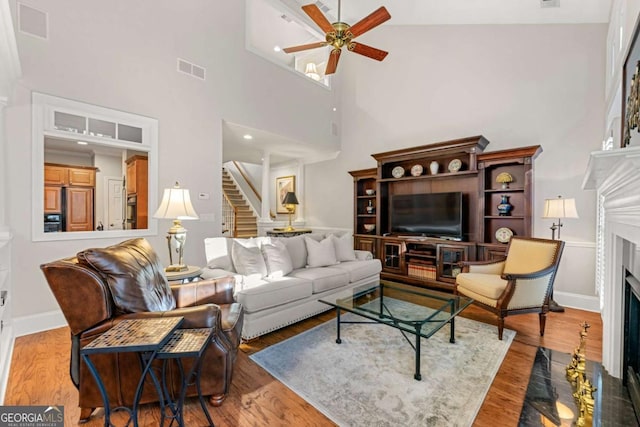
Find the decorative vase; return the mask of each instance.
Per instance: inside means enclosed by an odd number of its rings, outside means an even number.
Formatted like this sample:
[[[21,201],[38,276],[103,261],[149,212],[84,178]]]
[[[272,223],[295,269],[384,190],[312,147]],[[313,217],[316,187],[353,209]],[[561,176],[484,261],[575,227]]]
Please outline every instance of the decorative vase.
[[[437,161],[432,161],[429,166],[430,167],[430,171],[432,175],[438,174],[439,169],[439,165]]]
[[[368,214],[372,214],[374,210],[374,207],[371,200],[369,200],[368,205],[367,207],[366,205],[366,210]]]
[[[500,216],[508,216],[510,213],[513,207],[509,202],[508,199],[509,196],[505,195],[501,195],[501,199],[499,204],[497,206],[498,211]]]

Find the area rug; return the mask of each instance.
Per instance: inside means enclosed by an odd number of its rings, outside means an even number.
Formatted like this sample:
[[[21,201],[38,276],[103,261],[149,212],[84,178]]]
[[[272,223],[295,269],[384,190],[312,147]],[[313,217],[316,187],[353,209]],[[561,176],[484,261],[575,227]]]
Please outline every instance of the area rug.
[[[498,340],[496,327],[457,316],[455,326],[456,343],[449,343],[450,330],[448,324],[430,338],[421,340],[421,381],[414,380],[415,360],[413,350],[397,329],[382,324],[341,324],[341,344],[336,343],[336,321],[332,320],[250,356],[254,361],[337,424],[343,426],[470,426],[474,419],[515,335],[514,331],[505,329],[502,341]],[[362,317],[349,314],[343,316],[343,320],[362,321]],[[385,298],[385,304],[406,304],[402,301]]]

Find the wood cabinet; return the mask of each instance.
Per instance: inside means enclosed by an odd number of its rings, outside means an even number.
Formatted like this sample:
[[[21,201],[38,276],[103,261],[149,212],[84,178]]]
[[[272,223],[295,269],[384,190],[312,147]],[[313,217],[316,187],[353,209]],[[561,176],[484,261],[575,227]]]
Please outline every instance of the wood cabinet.
[[[95,168],[85,168],[69,167],[68,170],[68,185],[71,186],[95,187],[96,172]]]
[[[540,146],[530,146],[521,148],[485,153],[478,156],[478,161],[480,173],[479,181],[482,217],[481,226],[481,238],[477,241],[498,244],[504,244],[504,242],[499,242],[496,237],[496,231],[501,228],[506,228],[518,236],[532,236],[533,186],[533,162],[542,150]],[[497,206],[505,199],[511,207],[510,211],[506,215],[499,213]],[[507,174],[512,178],[511,182],[503,184],[497,181],[498,175]]]
[[[94,197],[96,177],[96,167],[45,163],[44,168],[44,213],[58,213],[62,215],[64,222],[64,231],[92,231],[94,227]]]
[[[56,214],[62,213],[62,187],[58,186],[44,186],[44,213],[52,213]]]
[[[63,166],[48,164],[44,164],[44,182],[45,186],[48,185],[60,185],[58,186],[66,185],[68,181],[67,167]]]
[[[127,227],[134,229],[144,229],[148,228],[148,158],[140,155],[135,155],[126,160],[126,181],[127,203]]]
[[[94,227],[94,188],[72,187],[68,187],[66,190],[65,231],[92,231]]]
[[[490,142],[481,136],[460,139],[371,155],[377,162],[377,168],[349,171],[354,181],[354,245],[356,249],[370,250],[383,264],[382,278],[401,281],[412,284],[451,290],[454,286],[456,276],[460,271],[458,263],[465,260],[494,259],[505,254],[506,243],[499,242],[495,235],[498,229],[505,227],[520,236],[532,236],[533,188],[533,162],[542,150],[540,145],[493,152],[483,152]],[[406,195],[451,192],[462,193],[463,236],[461,241],[434,238],[426,236],[394,233],[391,227],[391,203],[394,195]],[[496,179],[502,173],[509,173],[513,179],[505,189]],[[499,212],[497,207],[505,197],[512,208],[507,214]]]

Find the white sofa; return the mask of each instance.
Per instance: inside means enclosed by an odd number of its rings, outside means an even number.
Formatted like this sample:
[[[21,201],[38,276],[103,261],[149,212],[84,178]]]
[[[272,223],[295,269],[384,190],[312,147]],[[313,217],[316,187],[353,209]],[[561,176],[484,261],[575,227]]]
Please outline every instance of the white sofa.
[[[236,278],[235,297],[244,307],[245,313],[242,338],[246,340],[254,338],[330,309],[329,305],[317,301],[321,299],[334,297],[355,287],[378,285],[382,264],[370,252],[354,250],[350,234],[342,236],[315,234],[308,234],[292,237],[262,237],[247,239],[236,239],[224,237],[205,238],[206,265],[202,275],[205,279],[232,275]]]

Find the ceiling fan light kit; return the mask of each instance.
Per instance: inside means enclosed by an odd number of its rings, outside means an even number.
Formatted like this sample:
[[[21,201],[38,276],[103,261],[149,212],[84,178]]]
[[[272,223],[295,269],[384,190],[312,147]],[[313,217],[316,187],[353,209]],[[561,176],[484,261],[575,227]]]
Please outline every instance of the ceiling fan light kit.
[[[356,42],[351,40],[385,22],[391,18],[390,14],[384,6],[379,8],[352,26],[340,21],[340,0],[338,3],[338,21],[332,24],[328,20],[316,4],[310,4],[302,6],[302,10],[325,32],[325,41],[290,47],[283,49],[284,52],[291,53],[328,46],[333,46],[325,72],[325,75],[333,74],[336,71],[342,48],[346,46],[348,50],[353,52],[376,60],[381,61],[387,56],[388,52]]]

